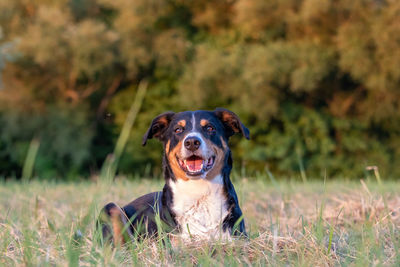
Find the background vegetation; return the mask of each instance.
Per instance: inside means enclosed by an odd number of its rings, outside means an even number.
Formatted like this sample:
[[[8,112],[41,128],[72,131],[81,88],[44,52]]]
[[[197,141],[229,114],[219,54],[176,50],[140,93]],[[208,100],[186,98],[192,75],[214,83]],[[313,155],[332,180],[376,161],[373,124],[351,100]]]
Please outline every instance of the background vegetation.
[[[267,168],[280,175],[293,175],[302,170],[315,177],[346,175],[350,177],[361,177],[367,165],[378,165],[384,177],[399,177],[400,158],[400,2],[395,0],[270,0],[223,0],[219,1],[147,0],[12,0],[0,0],[0,63],[1,73],[0,96],[0,175],[7,177],[20,177],[29,147],[38,149],[33,168],[35,176],[70,178],[98,173],[105,158],[113,149],[140,82],[146,80],[150,85],[119,166],[120,173],[152,172],[157,176],[159,172],[161,145],[151,141],[145,149],[140,146],[140,139],[153,117],[166,110],[177,111],[226,107],[238,113],[253,135],[251,142],[233,139],[235,164],[253,173],[262,172]]]

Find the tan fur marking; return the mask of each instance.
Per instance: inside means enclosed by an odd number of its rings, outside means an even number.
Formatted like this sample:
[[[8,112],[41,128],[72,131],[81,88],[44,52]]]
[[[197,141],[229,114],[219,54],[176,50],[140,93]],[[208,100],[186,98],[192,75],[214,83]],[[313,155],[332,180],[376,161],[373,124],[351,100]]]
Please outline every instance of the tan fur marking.
[[[124,243],[124,239],[122,234],[123,224],[120,216],[121,214],[119,210],[115,208],[114,208],[110,210],[111,217],[110,215],[113,231],[113,240],[115,245],[118,246],[122,245]]]
[[[241,131],[240,130],[233,126],[232,121],[233,115],[228,113],[229,112],[223,112],[222,118],[222,122],[223,121],[227,123],[232,127],[233,131],[237,133],[237,132]]]
[[[166,117],[165,116],[160,118],[159,118],[158,122],[166,125],[168,124],[168,121]]]
[[[181,120],[178,122],[178,126],[179,125],[183,127],[187,126],[186,125],[186,120]]]
[[[187,181],[189,180],[186,175],[186,173],[182,170],[177,161],[176,156],[182,145],[182,141],[180,141],[170,152],[167,156],[168,156],[168,160],[172,170],[174,174],[177,179],[181,179],[185,181]]]
[[[168,156],[169,152],[170,146],[170,141],[169,139],[165,147],[165,152]]]
[[[200,121],[200,125],[204,127],[205,126],[209,123],[209,121],[205,119],[203,119]]]
[[[164,126],[164,127],[168,125],[169,122],[168,121],[166,117],[165,116],[160,118],[159,118],[157,122],[159,124],[165,125]],[[154,135],[154,137],[158,137],[156,138],[160,137],[161,133],[160,132],[156,132]]]
[[[220,140],[221,142],[225,151],[226,151],[228,147],[225,141],[221,135]]]
[[[211,141],[207,139],[206,142],[205,140],[207,146],[215,150],[215,157],[214,164],[213,168],[208,172],[206,177],[208,180],[212,179],[221,173],[224,163],[224,158],[226,150],[225,142],[223,142],[224,148],[225,149],[222,149],[214,145]],[[222,137],[221,136],[221,141],[223,141]]]
[[[231,119],[232,117],[232,115],[227,112],[223,112],[222,119],[223,121],[227,121]]]

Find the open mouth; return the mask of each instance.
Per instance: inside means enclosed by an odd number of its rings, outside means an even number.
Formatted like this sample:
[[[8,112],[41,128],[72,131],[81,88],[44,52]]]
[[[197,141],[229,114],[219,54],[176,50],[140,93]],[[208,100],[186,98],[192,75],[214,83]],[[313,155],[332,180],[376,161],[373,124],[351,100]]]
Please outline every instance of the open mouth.
[[[210,157],[207,159],[205,159],[199,156],[193,155],[183,160],[178,158],[177,157],[177,162],[178,160],[180,166],[186,173],[187,174],[191,176],[195,176],[200,175],[209,170],[213,167],[215,158],[215,156]]]

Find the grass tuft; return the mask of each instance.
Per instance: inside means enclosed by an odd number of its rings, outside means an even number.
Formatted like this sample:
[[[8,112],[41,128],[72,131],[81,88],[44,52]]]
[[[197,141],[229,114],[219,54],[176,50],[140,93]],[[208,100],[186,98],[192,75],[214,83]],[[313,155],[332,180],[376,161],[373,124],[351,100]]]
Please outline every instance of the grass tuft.
[[[240,199],[248,232],[250,238],[238,238],[231,242],[220,240],[208,242],[194,240],[190,243],[185,243],[177,238],[170,238],[159,221],[160,234],[156,237],[142,239],[119,248],[101,245],[99,232],[95,231],[95,221],[101,206],[112,200],[116,200],[121,205],[145,193],[158,190],[162,187],[162,181],[130,181],[118,179],[109,187],[100,182],[58,183],[31,181],[26,183],[6,182],[0,188],[0,214],[0,265],[38,265],[42,266],[63,265],[97,265],[116,266],[133,265],[137,266],[158,265],[215,265],[220,266],[265,265],[282,266],[381,265],[400,266],[400,184],[393,182],[383,182],[379,185],[376,181],[349,182],[337,181],[323,183],[310,181],[285,183],[271,178],[272,183],[265,182],[265,178],[257,180],[245,179],[235,182]]]

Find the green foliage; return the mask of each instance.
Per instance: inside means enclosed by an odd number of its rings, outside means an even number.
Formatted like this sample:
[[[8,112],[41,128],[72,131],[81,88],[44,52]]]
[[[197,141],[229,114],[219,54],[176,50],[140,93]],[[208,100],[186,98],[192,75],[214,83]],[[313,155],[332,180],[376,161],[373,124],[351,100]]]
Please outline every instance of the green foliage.
[[[0,139],[3,146],[0,156],[3,160],[11,165],[23,166],[31,139],[34,137],[41,143],[35,165],[36,175],[45,178],[76,176],[81,169],[82,164],[89,160],[89,151],[93,134],[93,129],[87,126],[86,112],[83,110],[73,110],[67,107],[62,108],[49,106],[45,114],[23,114],[7,113],[7,117],[2,116],[2,130],[0,134]],[[3,169],[6,171],[12,171],[11,167]],[[19,169],[13,173],[19,175]]]
[[[151,141],[145,149],[140,146],[141,138],[153,117],[166,110],[213,109],[219,105],[237,112],[251,131],[252,141],[248,142],[235,137],[232,143],[237,166],[246,165],[249,172],[264,171],[266,166],[274,172],[291,175],[303,168],[307,175],[318,176],[325,172],[330,176],[344,174],[360,178],[368,165],[377,165],[391,177],[400,175],[398,168],[400,152],[400,40],[400,5],[398,1],[358,0],[354,1],[280,0],[266,1],[260,0],[218,1],[76,0],[50,1],[0,0],[0,69],[1,73],[0,96],[0,120],[2,124],[0,135],[0,175],[20,175],[31,139],[39,138],[40,146],[34,168],[36,176],[72,177],[76,172],[85,175],[98,172],[107,155],[112,152],[137,90],[137,85],[145,78],[150,86],[118,167],[121,173],[143,172],[151,167],[155,175],[160,175],[161,145]]]

